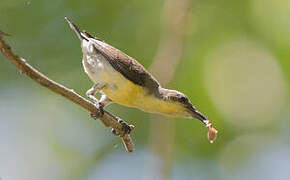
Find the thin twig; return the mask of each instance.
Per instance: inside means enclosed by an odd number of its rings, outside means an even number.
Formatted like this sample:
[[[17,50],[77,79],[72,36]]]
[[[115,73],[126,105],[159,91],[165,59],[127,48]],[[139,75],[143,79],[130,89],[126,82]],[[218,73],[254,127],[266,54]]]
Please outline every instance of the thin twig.
[[[104,114],[102,115],[97,107],[91,102],[76,93],[73,89],[69,89],[62,85],[50,79],[46,76],[41,73],[29,64],[26,61],[26,60],[13,53],[10,46],[3,40],[3,35],[9,35],[0,30],[0,50],[4,56],[18,68],[21,73],[25,74],[38,83],[54,92],[63,96],[71,101],[87,110],[92,114],[97,116],[102,122],[105,126],[113,128],[119,134],[123,135],[122,140],[125,147],[128,152],[134,152],[134,145],[129,134],[126,133],[119,122],[120,118],[119,118],[108,112],[104,110]],[[135,127],[132,125],[129,126],[133,129]]]

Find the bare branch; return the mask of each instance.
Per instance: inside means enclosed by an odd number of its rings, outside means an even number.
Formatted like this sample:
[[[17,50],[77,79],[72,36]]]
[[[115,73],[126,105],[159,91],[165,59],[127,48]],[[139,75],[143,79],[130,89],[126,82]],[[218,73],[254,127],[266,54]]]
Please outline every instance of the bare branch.
[[[134,152],[134,145],[129,134],[126,133],[119,122],[120,118],[119,118],[108,112],[104,110],[104,114],[102,115],[98,108],[91,102],[76,93],[73,89],[69,89],[62,85],[50,79],[41,73],[29,64],[26,61],[26,60],[13,53],[10,46],[3,40],[3,35],[9,35],[0,30],[0,50],[5,57],[11,62],[19,69],[21,73],[25,74],[38,83],[54,92],[63,96],[71,101],[87,110],[94,115],[95,115],[101,120],[104,125],[108,127],[112,127],[117,133],[122,135],[121,137],[125,147],[128,152]],[[130,124],[131,130],[135,127],[132,125]]]

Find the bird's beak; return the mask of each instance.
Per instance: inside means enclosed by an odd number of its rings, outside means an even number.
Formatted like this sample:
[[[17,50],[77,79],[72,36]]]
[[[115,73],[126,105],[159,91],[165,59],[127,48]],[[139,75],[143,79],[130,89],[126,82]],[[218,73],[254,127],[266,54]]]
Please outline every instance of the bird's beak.
[[[201,122],[207,126],[210,122],[209,121],[203,114],[198,111],[193,107],[191,108],[190,109],[190,113],[192,117],[197,119],[201,121]]]
[[[70,27],[76,34],[81,41],[84,39],[88,40],[87,39],[87,38],[83,36],[81,32],[77,26],[73,23],[66,17],[65,18],[65,19],[69,25]]]
[[[215,140],[217,136],[218,131],[214,128],[209,120],[203,115],[198,111],[196,109],[192,108],[191,113],[193,118],[195,118],[201,121],[202,121],[203,125],[204,123],[207,128],[208,128],[208,132],[207,136],[209,141],[211,142],[209,143],[213,143]]]

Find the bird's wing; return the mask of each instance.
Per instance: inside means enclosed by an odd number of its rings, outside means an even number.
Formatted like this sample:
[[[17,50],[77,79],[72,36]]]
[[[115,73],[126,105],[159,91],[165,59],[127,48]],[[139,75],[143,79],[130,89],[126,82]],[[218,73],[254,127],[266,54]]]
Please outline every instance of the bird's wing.
[[[129,56],[123,52],[106,43],[98,38],[92,36],[86,32],[82,32],[94,42],[94,46],[99,53],[101,53],[111,65],[114,69],[121,73],[124,77],[133,82],[143,87],[148,89],[149,93],[158,93],[158,88],[160,85],[156,79],[139,63],[133,58]]]

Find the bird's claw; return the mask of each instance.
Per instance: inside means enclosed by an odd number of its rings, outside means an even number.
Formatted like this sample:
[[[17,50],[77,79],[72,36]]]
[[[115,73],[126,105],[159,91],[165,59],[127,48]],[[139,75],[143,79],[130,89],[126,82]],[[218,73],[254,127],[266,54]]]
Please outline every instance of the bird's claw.
[[[104,114],[104,104],[100,102],[98,102],[97,101],[96,106],[100,112],[100,115],[103,116]]]
[[[125,121],[121,120],[119,120],[119,124],[120,123],[122,127],[122,131],[124,131],[124,134],[129,134],[131,132],[131,128]]]
[[[95,105],[96,107],[99,111],[99,115],[95,115],[91,113],[90,115],[92,119],[93,118],[95,120],[99,119],[97,118],[104,115],[104,105],[100,102],[96,102]]]
[[[134,126],[132,125],[128,125],[125,121],[121,120],[118,121],[122,127],[122,132],[124,133],[120,134],[114,129],[111,130],[112,133],[116,136],[120,136],[122,137],[127,134],[131,134],[129,133],[133,130]]]
[[[94,119],[95,120],[99,119],[97,118],[99,117],[95,115],[91,113],[90,112],[90,117]]]
[[[113,135],[118,136],[119,135],[116,131],[116,130],[112,128],[111,131]]]

